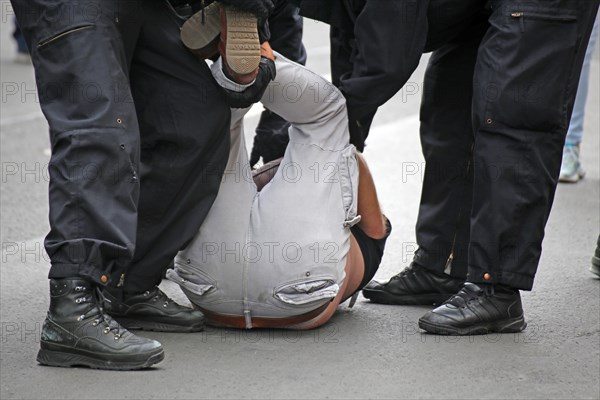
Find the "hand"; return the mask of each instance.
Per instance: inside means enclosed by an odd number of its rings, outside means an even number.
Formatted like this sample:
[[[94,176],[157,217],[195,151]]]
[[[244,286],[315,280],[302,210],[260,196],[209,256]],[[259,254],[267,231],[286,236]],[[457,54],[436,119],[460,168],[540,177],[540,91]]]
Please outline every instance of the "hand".
[[[262,44],[269,41],[271,36],[270,33],[269,21],[266,19],[258,22],[258,26],[259,42]]]
[[[261,57],[258,74],[253,84],[241,92],[236,92],[223,88],[222,89],[226,97],[228,103],[231,108],[246,108],[257,102],[261,99],[269,84],[276,76],[276,69],[274,61],[266,57]]]
[[[347,98],[347,107],[350,138],[350,143],[354,145],[359,152],[364,152],[365,142],[368,136],[373,119],[377,110],[365,114],[364,112],[360,113],[356,112],[361,110],[354,107],[349,103]]]
[[[355,119],[349,119],[349,123],[350,143],[354,145],[359,152],[363,152],[364,151],[366,135],[362,126],[359,120]]]

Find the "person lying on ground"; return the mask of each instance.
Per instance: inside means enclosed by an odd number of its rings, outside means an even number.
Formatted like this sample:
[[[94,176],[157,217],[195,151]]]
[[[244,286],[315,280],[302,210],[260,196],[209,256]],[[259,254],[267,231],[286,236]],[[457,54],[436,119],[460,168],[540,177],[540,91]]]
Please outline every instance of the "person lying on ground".
[[[364,159],[349,142],[348,121],[344,97],[336,88],[316,73],[272,51],[266,42],[261,46],[263,56],[255,80],[243,85],[235,81],[225,58],[221,57],[212,66],[213,76],[235,105],[239,105],[239,96],[258,82],[270,82],[259,92],[264,106],[291,122],[289,144],[283,158],[251,173],[243,130],[243,118],[248,109],[232,108],[230,155],[217,199],[195,238],[177,257],[174,269],[168,271],[167,278],[179,284],[193,305],[204,313],[209,324],[237,328],[277,328],[310,329],[320,326],[330,319],[339,305],[357,294],[373,277],[380,264],[386,240],[391,231],[391,224],[381,211],[372,177]]]

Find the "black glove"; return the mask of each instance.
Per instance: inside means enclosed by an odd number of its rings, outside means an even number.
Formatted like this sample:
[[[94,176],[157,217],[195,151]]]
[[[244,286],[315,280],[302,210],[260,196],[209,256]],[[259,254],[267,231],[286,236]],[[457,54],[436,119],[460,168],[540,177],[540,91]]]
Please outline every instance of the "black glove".
[[[366,135],[362,126],[359,120],[353,119],[349,120],[350,143],[354,145],[359,152],[364,152],[365,143]]]
[[[267,19],[273,10],[274,8],[274,2],[271,0],[220,0],[220,3],[225,6],[231,6],[236,8],[242,11],[250,12],[257,16],[259,20],[263,21]]]
[[[259,41],[262,45],[265,41],[269,41],[271,37],[270,32],[269,22],[268,20],[258,21],[258,29]]]
[[[375,115],[376,111],[368,113],[368,114],[360,118],[356,118],[354,110],[351,105],[347,105],[350,139],[350,143],[354,145],[358,151],[363,152],[365,147],[365,142],[368,136],[370,129],[371,124]]]
[[[290,123],[278,115],[266,109],[261,115],[260,120],[256,129],[256,133],[250,157],[250,165],[253,167],[258,163],[261,157],[265,164],[273,160],[283,157],[289,141],[289,131]]]
[[[237,92],[222,88],[229,106],[232,108],[246,108],[257,102],[261,99],[269,84],[276,76],[275,62],[265,57],[261,57],[258,74],[253,84],[241,92]]]

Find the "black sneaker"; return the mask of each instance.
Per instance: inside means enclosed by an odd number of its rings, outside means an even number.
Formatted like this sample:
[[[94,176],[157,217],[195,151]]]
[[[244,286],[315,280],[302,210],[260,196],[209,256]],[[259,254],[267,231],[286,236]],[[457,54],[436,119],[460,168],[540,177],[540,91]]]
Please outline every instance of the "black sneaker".
[[[464,280],[452,277],[445,274],[438,274],[430,271],[413,262],[406,268],[398,274],[392,277],[388,282],[382,283],[375,281],[369,282],[362,290],[363,296],[375,303],[401,305],[434,305],[442,303],[460,290]]]
[[[103,311],[97,290],[93,288],[89,282],[76,278],[71,279],[54,279],[50,281],[50,308],[42,329],[40,347],[36,360],[42,365],[66,367],[82,366],[99,369],[122,370],[132,370],[150,367],[164,359],[164,350],[159,342],[134,335],[122,327]]]
[[[600,234],[597,241],[597,246],[595,250],[595,253],[591,260],[592,264],[590,268],[590,271],[599,277],[600,277]]]
[[[135,330],[170,332],[198,332],[203,330],[205,326],[205,318],[202,312],[177,304],[156,286],[152,291],[147,291],[143,293],[127,296],[123,300],[119,300],[117,292],[112,289],[105,289],[104,294],[107,312],[118,322],[128,329]]]
[[[419,319],[419,327],[430,333],[444,335],[472,335],[492,333],[508,333],[521,332],[527,325],[524,319],[520,295],[518,290],[499,285],[479,285],[467,282],[459,292],[442,305],[427,313]]]

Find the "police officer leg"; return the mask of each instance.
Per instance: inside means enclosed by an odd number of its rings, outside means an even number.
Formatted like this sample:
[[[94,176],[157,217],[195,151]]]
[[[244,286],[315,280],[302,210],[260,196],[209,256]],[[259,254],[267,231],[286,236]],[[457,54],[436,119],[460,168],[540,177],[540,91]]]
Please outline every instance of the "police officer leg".
[[[598,8],[599,1],[556,1],[551,4],[540,0],[523,4],[506,1],[495,2],[488,32],[481,45],[475,71],[474,106],[473,121],[475,133],[473,201],[467,282],[461,291],[448,302],[422,317],[419,325],[430,332],[449,334],[474,334],[490,332],[518,332],[526,327],[518,289],[531,290],[540,255],[544,230],[551,208],[558,178],[563,146],[587,44]]]
[[[185,20],[172,9],[167,1],[145,3],[145,18],[131,70],[131,84],[141,130],[141,187],[138,216],[136,251],[133,260],[122,277],[122,293],[111,291],[104,294],[112,301],[109,312],[127,328],[180,332],[203,330],[204,321],[201,313],[179,305],[170,299],[157,287],[176,256],[196,234],[216,197],[228,156],[230,111],[205,62],[199,60],[185,48],[180,39],[180,27]]]
[[[110,284],[131,258],[134,250],[139,184],[137,177],[139,138],[138,126],[126,72],[140,26],[138,1],[95,0],[78,2],[58,1],[51,5],[44,1],[14,0],[13,6],[32,55],[42,110],[47,118],[50,129],[51,148],[49,194],[51,231],[46,238],[45,245],[52,264],[50,271],[50,309],[43,325],[38,360],[41,364],[57,366],[81,365],[105,369],[132,369],[145,368],[162,360],[165,354],[157,341],[134,337],[102,311],[95,286]],[[127,19],[128,25],[120,26],[118,21]]]
[[[429,61],[424,81],[421,111],[421,142],[426,164],[420,207],[416,227],[418,249],[410,266],[385,283],[372,282],[363,289],[363,294],[373,302],[391,304],[440,304],[459,290],[466,277],[473,172],[471,164],[473,140],[471,121],[472,79],[479,44],[488,27],[485,16],[480,14],[476,21],[456,39],[435,51]]]

